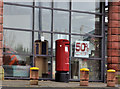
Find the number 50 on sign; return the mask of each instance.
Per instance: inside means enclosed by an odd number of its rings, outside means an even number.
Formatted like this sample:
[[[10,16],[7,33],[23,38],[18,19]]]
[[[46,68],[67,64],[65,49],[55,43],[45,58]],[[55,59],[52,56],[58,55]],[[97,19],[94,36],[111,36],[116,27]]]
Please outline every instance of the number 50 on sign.
[[[89,56],[89,41],[76,41],[75,44],[75,51],[74,56],[77,57],[83,57],[88,58]]]

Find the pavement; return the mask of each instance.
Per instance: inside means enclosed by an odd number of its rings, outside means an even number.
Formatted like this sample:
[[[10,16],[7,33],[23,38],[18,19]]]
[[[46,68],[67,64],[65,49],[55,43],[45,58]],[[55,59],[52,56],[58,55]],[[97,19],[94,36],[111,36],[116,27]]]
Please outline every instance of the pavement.
[[[91,82],[90,81],[89,86],[80,86],[79,82],[72,82],[66,83],[62,82],[48,81],[40,81],[39,80],[38,85],[30,85],[30,81],[28,80],[4,80],[4,82],[3,80],[1,84],[0,82],[0,87],[2,87],[2,89],[22,89],[20,88],[25,89],[120,89],[120,86],[118,85],[115,86],[117,87],[106,87],[106,83],[96,82]]]

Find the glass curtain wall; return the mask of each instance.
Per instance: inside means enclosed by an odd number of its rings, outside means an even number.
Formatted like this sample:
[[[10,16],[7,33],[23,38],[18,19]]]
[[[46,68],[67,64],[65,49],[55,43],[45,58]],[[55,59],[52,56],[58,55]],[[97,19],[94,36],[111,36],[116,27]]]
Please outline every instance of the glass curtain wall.
[[[70,79],[73,80],[79,80],[80,76],[80,71],[78,71],[82,68],[89,68],[90,70],[90,80],[93,81],[99,81],[103,79],[101,78],[102,72],[102,66],[101,68],[103,58],[102,51],[103,38],[105,38],[101,35],[103,34],[102,18],[104,14],[101,9],[102,3],[100,2],[76,2],[67,0],[66,2],[59,2],[56,0],[52,0],[48,2],[39,1],[31,2],[22,3],[24,2],[4,2],[4,20],[3,24],[4,28],[4,40],[3,42],[4,46],[3,55],[4,53],[3,60],[3,66],[5,69],[5,77],[24,78],[29,78],[29,68],[33,66],[38,62],[39,65],[39,63],[43,66],[38,66],[44,68],[40,71],[39,75],[39,79],[54,79],[55,77],[55,49],[56,49],[55,45],[55,41],[58,39],[66,39],[70,41],[70,58],[69,56],[70,62]],[[85,42],[90,43],[88,47],[89,51],[85,54],[81,56],[76,55],[76,46],[77,42]],[[35,42],[39,42],[37,41],[42,40],[46,42],[46,47],[47,53],[45,54],[35,54]]]

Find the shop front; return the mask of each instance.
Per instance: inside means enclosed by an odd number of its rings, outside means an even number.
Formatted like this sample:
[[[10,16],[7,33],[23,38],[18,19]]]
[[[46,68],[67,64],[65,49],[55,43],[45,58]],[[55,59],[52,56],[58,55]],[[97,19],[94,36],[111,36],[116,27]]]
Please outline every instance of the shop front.
[[[3,13],[4,11],[3,18],[3,67],[5,70],[5,78],[8,79],[29,79],[29,69],[30,67],[35,66],[39,67],[40,71],[39,72],[39,78],[43,80],[48,80],[55,79],[55,72],[56,74],[55,68],[56,46],[55,42],[59,39],[65,39],[69,40],[70,43],[69,48],[70,46],[69,55],[69,68],[70,80],[76,81],[80,79],[80,69],[83,68],[89,68],[90,70],[90,81],[104,81],[105,77],[105,39],[104,22],[105,24],[104,18],[105,10],[104,5],[105,7],[104,2],[77,2],[66,0],[68,1],[63,2],[59,2],[56,0],[52,1],[50,1],[44,2],[40,1],[30,2],[4,2]]]

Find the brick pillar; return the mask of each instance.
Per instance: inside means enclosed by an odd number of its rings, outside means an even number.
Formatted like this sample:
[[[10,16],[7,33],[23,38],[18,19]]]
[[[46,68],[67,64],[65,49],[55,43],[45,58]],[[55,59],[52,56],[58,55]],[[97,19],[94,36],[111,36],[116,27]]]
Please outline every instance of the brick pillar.
[[[107,57],[108,55],[107,61],[108,65],[108,69],[115,69],[119,74],[120,72],[120,2],[109,2],[109,6],[108,21],[109,21],[108,24],[108,36],[107,51]],[[120,1],[120,0],[117,0],[119,1]]]
[[[3,0],[0,0],[0,67],[2,64],[2,60],[3,54],[2,56],[3,48]]]

